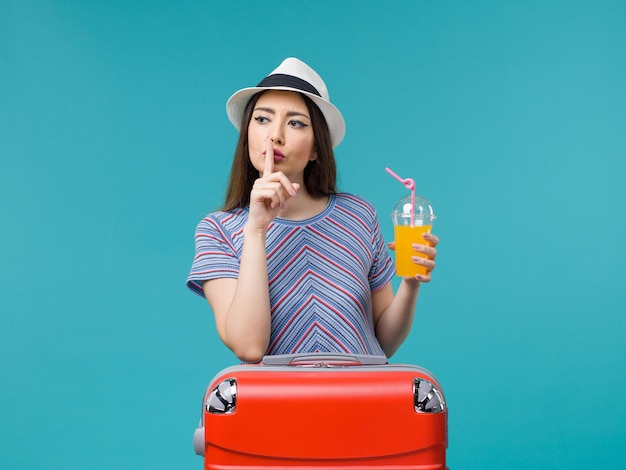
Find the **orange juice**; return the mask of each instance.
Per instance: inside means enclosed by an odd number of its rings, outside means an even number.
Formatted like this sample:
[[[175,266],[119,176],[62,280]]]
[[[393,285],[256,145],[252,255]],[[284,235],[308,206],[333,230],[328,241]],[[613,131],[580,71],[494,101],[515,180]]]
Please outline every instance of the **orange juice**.
[[[426,275],[427,269],[423,266],[415,264],[412,259],[413,256],[427,257],[425,254],[415,251],[411,245],[418,244],[430,245],[423,237],[423,233],[431,233],[432,225],[415,226],[401,225],[396,225],[394,228],[395,244],[396,274],[402,277],[413,277],[417,274],[421,274]]]

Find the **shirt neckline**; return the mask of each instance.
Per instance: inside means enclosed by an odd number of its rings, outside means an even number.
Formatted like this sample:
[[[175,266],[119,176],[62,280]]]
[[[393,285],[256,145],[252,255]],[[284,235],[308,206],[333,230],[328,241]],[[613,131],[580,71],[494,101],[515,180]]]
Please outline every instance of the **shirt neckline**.
[[[315,215],[306,219],[298,220],[294,220],[277,217],[272,222],[279,225],[294,226],[303,226],[310,225],[324,218],[332,211],[335,206],[336,202],[336,194],[330,194],[328,202],[326,206],[322,211]]]

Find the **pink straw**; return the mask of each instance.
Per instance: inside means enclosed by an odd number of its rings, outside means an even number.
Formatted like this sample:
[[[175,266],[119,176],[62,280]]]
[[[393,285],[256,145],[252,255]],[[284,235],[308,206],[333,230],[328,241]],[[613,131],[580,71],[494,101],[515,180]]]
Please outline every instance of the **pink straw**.
[[[404,179],[400,177],[389,168],[387,166],[386,171],[397,180],[403,184],[406,188],[411,191],[411,219],[410,224],[412,228],[414,224],[415,204],[415,181],[409,177]]]

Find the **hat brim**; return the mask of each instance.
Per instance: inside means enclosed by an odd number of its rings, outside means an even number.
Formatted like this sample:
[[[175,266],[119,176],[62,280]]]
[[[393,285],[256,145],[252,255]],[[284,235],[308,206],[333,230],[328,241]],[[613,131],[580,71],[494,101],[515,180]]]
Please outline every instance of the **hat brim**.
[[[226,109],[229,119],[238,131],[241,131],[242,120],[245,108],[251,98],[256,94],[263,91],[272,90],[292,91],[300,93],[307,96],[317,105],[324,116],[328,127],[333,148],[337,147],[343,139],[345,135],[345,122],[341,113],[333,104],[315,94],[289,87],[251,87],[242,89],[233,94],[228,100],[226,104]]]

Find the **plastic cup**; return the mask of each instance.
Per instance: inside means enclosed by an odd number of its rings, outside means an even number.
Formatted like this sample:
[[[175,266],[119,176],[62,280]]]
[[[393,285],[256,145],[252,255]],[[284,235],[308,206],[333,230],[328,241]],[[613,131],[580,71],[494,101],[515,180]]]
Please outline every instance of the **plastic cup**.
[[[411,195],[397,201],[393,209],[391,216],[394,227],[396,268],[396,275],[402,277],[414,277],[418,274],[427,275],[426,267],[416,264],[412,259],[413,255],[428,258],[425,254],[415,251],[412,244],[420,244],[431,246],[423,237],[423,233],[431,233],[433,222],[436,217],[432,205],[427,199],[416,195],[414,203],[415,205],[413,214],[411,208]]]

